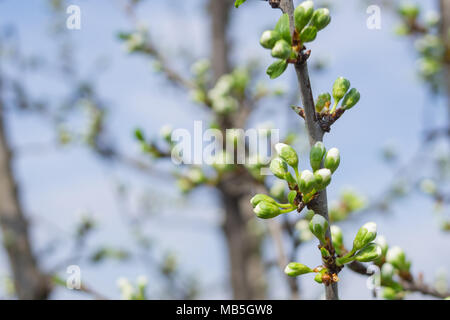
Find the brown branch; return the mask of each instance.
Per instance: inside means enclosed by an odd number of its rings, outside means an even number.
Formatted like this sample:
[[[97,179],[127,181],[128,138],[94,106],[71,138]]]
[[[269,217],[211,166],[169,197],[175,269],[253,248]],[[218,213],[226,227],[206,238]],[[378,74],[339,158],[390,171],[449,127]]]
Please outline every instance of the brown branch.
[[[405,291],[422,293],[422,294],[444,299],[445,298],[450,296],[450,292],[441,292],[430,286],[424,283],[421,274],[416,281],[412,276],[409,281],[403,279],[399,282]],[[367,272],[367,267],[362,263],[357,261],[353,261],[352,263],[346,265],[351,270],[359,274],[369,276],[372,274]]]
[[[302,101],[304,106],[306,127],[311,147],[317,142],[323,140],[324,132],[318,122],[316,116],[315,108],[310,81],[307,63],[303,58],[300,63],[295,64],[295,68],[300,89]],[[317,214],[321,215],[329,222],[328,214],[327,195],[326,190],[319,192],[318,197],[310,203],[310,208]],[[290,23],[291,34],[294,34],[295,30],[294,21],[294,6],[292,0],[281,0],[280,7],[284,13],[287,13],[289,17]],[[325,286],[326,298],[328,300],[333,300],[338,299],[338,290],[337,283]],[[329,227],[326,232],[326,237],[331,240],[331,233]],[[333,270],[329,270],[333,273],[336,266],[328,266]],[[332,245],[330,241],[330,245],[332,249]]]

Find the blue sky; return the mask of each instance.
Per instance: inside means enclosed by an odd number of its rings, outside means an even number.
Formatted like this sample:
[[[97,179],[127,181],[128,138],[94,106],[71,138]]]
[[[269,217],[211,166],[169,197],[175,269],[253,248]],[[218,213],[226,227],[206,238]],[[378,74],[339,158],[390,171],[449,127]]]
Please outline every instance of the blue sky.
[[[432,121],[439,122],[443,114],[443,100],[433,100],[433,106],[429,105],[430,98],[416,74],[414,49],[412,41],[397,38],[392,32],[397,21],[388,10],[382,9],[382,30],[366,29],[366,7],[357,1],[340,0],[332,10],[332,26],[322,31],[312,46],[312,59],[325,58],[331,61],[325,73],[311,73],[314,94],[331,90],[332,83],[339,76],[346,76],[362,94],[361,102],[339,120],[325,140],[327,147],[337,146],[341,151],[342,161],[329,192],[329,199],[336,198],[342,188],[349,186],[370,197],[377,195],[390,180],[392,170],[380,161],[380,149],[388,142],[395,144],[401,154],[401,161],[407,161],[417,148],[423,123],[424,108],[433,109]],[[30,216],[37,221],[35,236],[37,245],[42,246],[55,237],[64,239],[73,228],[79,211],[91,211],[101,224],[101,230],[90,243],[129,245],[131,240],[123,224],[114,195],[114,184],[121,180],[130,183],[135,203],[141,193],[157,193],[170,198],[177,197],[171,182],[163,183],[115,165],[105,165],[84,148],[55,149],[37,153],[21,152],[15,168],[22,187],[22,198]],[[208,115],[190,102],[187,96],[172,88],[159,76],[153,72],[149,61],[126,54],[115,36],[116,32],[130,27],[121,10],[121,1],[74,1],[70,4],[79,4],[82,12],[82,30],[68,32],[75,45],[77,72],[86,76],[92,73],[92,65],[100,58],[110,66],[96,81],[98,91],[110,107],[108,128],[120,148],[130,154],[138,154],[139,150],[131,134],[136,126],[144,128],[148,134],[157,134],[162,124],[171,123],[174,127],[191,128],[194,120],[208,120]],[[220,211],[215,205],[217,196],[208,189],[196,190],[187,204],[164,206],[145,228],[151,236],[157,239],[161,249],[170,249],[177,253],[185,269],[201,277],[204,286],[218,286],[218,290],[204,293],[203,297],[226,298],[222,289],[226,267],[224,242],[218,230]],[[431,212],[432,206],[424,197],[418,196],[397,206],[394,215],[370,214],[345,223],[341,226],[350,235],[355,233],[359,225],[371,219],[379,224],[379,232],[385,235],[390,243],[403,246],[412,260],[414,272],[424,271],[429,281],[439,268],[449,269],[450,255],[436,255],[436,252],[448,252],[449,238],[440,232]],[[138,15],[149,27],[152,38],[174,58],[180,45],[194,58],[207,57],[209,32],[202,1],[146,1]],[[54,60],[54,44],[48,36],[49,13],[43,1],[23,1],[2,0],[0,4],[0,25],[12,24],[18,27],[23,49],[28,54],[37,53]],[[261,1],[250,1],[234,13],[232,21],[233,63],[238,64],[257,57],[263,66],[269,65],[272,59],[258,44],[260,32],[272,27],[280,14]],[[106,264],[96,267],[81,265],[83,276],[89,284],[113,298],[119,295],[114,281],[120,276],[135,278],[146,270],[144,266],[132,262],[124,265]],[[54,133],[45,122],[22,113],[11,115],[8,123],[14,146],[21,150],[31,143],[51,144]],[[63,96],[66,90],[58,78],[47,75],[41,78],[27,75],[27,82],[35,95],[48,97]],[[344,271],[341,277],[341,294],[343,298],[371,298],[365,286],[365,278]],[[264,105],[251,123],[275,119],[275,125],[286,132],[287,107],[272,100]],[[292,69],[287,71],[280,79],[266,83],[271,86],[281,85],[288,88],[297,88]],[[302,263],[319,264],[319,258],[312,244],[301,251]],[[320,294],[321,288],[311,283],[311,279],[304,279],[305,297],[314,298]],[[62,289],[56,292],[55,298],[79,298],[84,297]],[[275,273],[273,279],[276,294],[282,294],[283,283]],[[44,265],[51,266],[57,258],[44,260]],[[1,271],[6,272],[5,259],[2,255]],[[186,69],[181,60],[177,65],[182,71]]]

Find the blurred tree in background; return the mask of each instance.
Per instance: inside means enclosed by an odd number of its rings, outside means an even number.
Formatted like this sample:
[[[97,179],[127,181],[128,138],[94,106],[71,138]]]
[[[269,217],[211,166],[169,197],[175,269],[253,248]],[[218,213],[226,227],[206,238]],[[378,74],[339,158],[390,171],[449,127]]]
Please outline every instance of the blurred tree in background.
[[[123,297],[133,299],[158,298],[196,298],[200,289],[194,279],[179,266],[184,263],[168,252],[162,255],[156,253],[159,243],[154,243],[141,227],[143,218],[128,214],[126,185],[118,188],[117,203],[125,217],[124,221],[135,241],[136,250],[130,251],[110,245],[98,244],[93,250],[85,245],[86,239],[101,227],[88,215],[82,218],[70,240],[77,254],[70,254],[53,268],[44,267],[41,249],[35,246],[29,235],[34,219],[22,206],[20,194],[22,189],[13,169],[16,158],[6,125],[11,113],[32,114],[53,127],[58,137],[54,144],[68,148],[81,144],[87,146],[108,169],[111,162],[144,174],[156,181],[166,181],[175,178],[177,187],[187,196],[195,189],[205,186],[218,196],[223,213],[221,229],[226,245],[231,296],[236,299],[260,299],[273,296],[268,275],[274,268],[286,282],[290,298],[297,299],[302,296],[298,280],[281,275],[284,268],[312,238],[308,225],[312,212],[293,218],[284,217],[264,223],[256,218],[248,201],[255,193],[268,193],[280,201],[287,201],[287,195],[279,184],[259,173],[267,164],[260,160],[254,165],[224,165],[225,153],[219,155],[212,166],[184,165],[168,170],[158,164],[170,161],[173,144],[170,139],[171,128],[163,127],[160,138],[148,137],[145,128],[135,130],[136,142],[150,160],[123,152],[108,133],[109,102],[97,92],[96,85],[103,70],[101,63],[86,76],[77,72],[74,57],[76,50],[65,27],[67,1],[48,1],[51,12],[51,36],[55,42],[58,59],[54,61],[24,55],[20,50],[20,38],[11,27],[3,27],[0,39],[0,224],[16,296],[21,299],[46,299],[57,285],[66,285],[61,269],[85,256],[94,263],[112,260],[125,262],[137,255],[156,271],[165,284],[160,295],[149,296],[145,293],[147,281],[140,277],[135,288],[126,278],[118,281]],[[118,34],[118,41],[123,42],[129,53],[151,59],[158,77],[165,77],[168,84],[180,93],[180,101],[187,93],[198,106],[209,114],[210,127],[221,131],[226,140],[232,140],[234,145],[248,145],[238,130],[231,134],[225,129],[245,129],[251,127],[250,119],[265,100],[285,107],[299,104],[297,85],[289,95],[261,84],[261,67],[252,61],[239,61],[235,65],[232,58],[240,55],[240,47],[233,46],[232,17],[235,13],[233,0],[204,0],[209,22],[209,58],[195,61],[182,60],[174,64],[164,48],[159,46],[157,26],[151,24],[151,17],[147,17],[150,24],[148,30],[138,17],[139,7],[144,0],[130,0],[122,7],[130,25]],[[433,96],[449,99],[447,120],[437,127],[431,126],[424,131],[423,145],[407,164],[398,165],[395,147],[387,147],[383,152],[386,161],[391,164],[394,172],[383,193],[370,201],[358,192],[343,190],[339,199],[330,205],[330,222],[334,224],[351,218],[354,213],[387,212],[396,200],[414,197],[414,189],[430,196],[435,202],[443,230],[450,230],[450,223],[445,214],[450,198],[448,194],[450,115],[450,0],[439,0],[440,15],[428,15],[417,7],[390,2],[382,5],[393,9],[401,23],[396,32],[413,40],[419,57],[418,70]],[[33,97],[31,85],[23,77],[25,73],[43,74],[56,69],[68,89],[48,101]],[[420,274],[398,280],[401,287],[385,285],[384,298],[403,298],[406,292],[418,292],[441,298],[449,296],[448,289],[423,283]],[[281,140],[289,144],[304,139],[304,129],[293,127]],[[96,298],[104,298],[103,290],[84,283],[80,289]],[[357,272],[367,274],[367,266],[355,263],[350,268]],[[81,131],[69,129],[72,121],[82,121],[84,125]],[[432,170],[422,172],[416,169],[425,165],[425,158]],[[313,64],[313,73],[321,71],[323,66]],[[339,2],[332,6],[345,10]],[[157,201],[151,197],[149,207]],[[442,140],[448,146],[442,151]],[[287,117],[296,116],[292,110]],[[248,39],[253,44],[257,39]]]

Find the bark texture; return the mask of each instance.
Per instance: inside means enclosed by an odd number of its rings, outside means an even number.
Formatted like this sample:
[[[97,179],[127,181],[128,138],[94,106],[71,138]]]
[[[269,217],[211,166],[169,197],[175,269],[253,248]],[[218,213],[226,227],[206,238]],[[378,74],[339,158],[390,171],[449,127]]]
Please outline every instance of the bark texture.
[[[450,130],[450,0],[440,0],[440,5],[442,21],[441,26],[441,36],[443,41],[445,45],[446,51],[444,68],[446,85],[448,103],[447,124],[447,130]]]

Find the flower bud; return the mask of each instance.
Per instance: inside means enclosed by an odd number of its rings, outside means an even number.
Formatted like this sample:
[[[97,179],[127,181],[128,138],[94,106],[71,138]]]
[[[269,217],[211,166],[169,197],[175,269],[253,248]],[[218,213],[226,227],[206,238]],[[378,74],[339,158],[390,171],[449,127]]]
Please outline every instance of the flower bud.
[[[172,126],[168,125],[164,125],[160,130],[160,136],[165,140],[168,142],[171,142],[171,137],[173,130]]]
[[[375,223],[373,222],[369,222],[365,224],[359,229],[359,230],[353,242],[353,247],[352,251],[355,252],[364,248],[365,247],[376,238],[377,232],[377,227]]]
[[[315,186],[315,180],[314,175],[311,171],[307,170],[305,170],[300,174],[300,178],[298,182],[299,184],[299,189],[301,193],[306,194],[310,193],[314,188]]]
[[[405,18],[411,20],[413,20],[417,18],[420,12],[420,11],[419,7],[415,4],[405,3],[398,9],[398,12]]]
[[[294,204],[295,200],[297,196],[297,191],[293,190],[289,192],[288,197],[288,201],[290,204]]]
[[[370,244],[366,246],[361,250],[354,256],[357,261],[362,262],[367,262],[372,261],[378,259],[382,254],[382,252],[381,247],[374,243],[370,243]]]
[[[314,272],[310,268],[303,264],[294,262],[290,262],[286,267],[284,271],[288,276],[295,277],[305,274]]]
[[[314,12],[314,5],[313,1],[304,1],[295,9],[294,14],[294,18],[295,26],[296,30],[300,33],[303,29],[309,22]]]
[[[280,179],[285,179],[286,175],[288,171],[287,164],[285,161],[280,158],[275,158],[271,161],[270,165],[270,169],[273,174]]]
[[[326,152],[326,150],[323,143],[319,141],[311,148],[310,153],[310,163],[313,170],[314,171],[319,170],[324,156]]]
[[[320,8],[322,9],[317,9],[314,13],[311,19],[311,25],[317,28],[317,32],[323,29],[331,22],[331,18],[330,14],[329,9],[325,8]]]
[[[277,41],[281,39],[281,37],[276,31],[268,30],[266,31],[264,31],[260,39],[260,43],[264,48],[268,49],[272,49]]]
[[[309,226],[311,232],[323,243],[325,243],[325,234],[328,227],[328,222],[323,216],[316,214],[315,214],[311,220]]]
[[[287,59],[291,56],[292,50],[290,44],[286,41],[282,39],[276,42],[271,52],[273,57],[276,58],[283,59],[283,60]]]
[[[400,247],[396,246],[394,246],[387,251],[386,257],[386,261],[391,264],[396,268],[401,271],[409,271],[410,266],[410,262],[406,262],[406,257],[404,251]]]
[[[332,173],[329,169],[323,168],[325,169],[320,169],[314,172],[314,178],[315,182],[314,182],[316,190],[319,191],[324,189],[330,184],[331,180]]]
[[[295,150],[290,146],[286,144],[282,143],[277,143],[275,146],[275,150],[276,150],[280,158],[284,160],[288,165],[294,168],[297,168],[298,164],[298,156]]]
[[[230,96],[221,96],[216,98],[215,98],[212,103],[212,108],[216,113],[221,114],[228,114],[233,112],[237,110],[239,105],[237,100],[234,98]]]
[[[386,256],[388,249],[388,245],[385,237],[383,236],[378,236],[375,240],[374,242],[379,245],[382,250],[382,255],[385,256]]]
[[[178,179],[176,183],[178,188],[179,188],[181,192],[185,194],[191,191],[194,187],[192,183],[189,179],[183,178],[179,179]]]
[[[321,113],[324,108],[329,107],[329,106],[331,103],[331,95],[328,93],[323,93],[319,95],[316,101],[315,107],[316,111],[316,112]]]
[[[259,218],[264,219],[268,219],[273,218],[281,214],[281,212],[278,206],[272,203],[264,201],[260,201],[254,209],[254,212]]]
[[[274,204],[275,205],[276,205],[276,201],[274,199],[267,195],[263,194],[256,194],[255,196],[251,198],[250,202],[254,208],[262,201]]]
[[[317,35],[317,28],[313,26],[306,26],[308,27],[304,28],[300,34],[300,40],[304,43],[310,42],[314,41]]]
[[[339,77],[335,82],[333,86],[333,89],[332,93],[336,104],[337,103],[345,96],[350,87],[350,81],[342,77]]]
[[[204,182],[206,178],[202,170],[199,168],[193,167],[195,168],[191,168],[187,173],[187,178],[193,183],[197,185],[202,183]]]
[[[317,273],[315,277],[314,278],[314,279],[316,282],[321,284],[323,282],[322,278],[323,274],[319,273]]]
[[[384,299],[391,300],[396,300],[397,298],[397,291],[396,293],[395,289],[388,287],[384,287],[382,292],[382,296]]]
[[[338,167],[340,163],[340,153],[338,149],[336,148],[331,148],[326,154],[324,162],[324,167],[331,170],[332,173],[334,173]]]
[[[343,234],[341,228],[336,225],[332,225],[330,228],[332,239],[333,247],[334,247],[337,254],[340,255],[341,255],[342,251],[341,249],[343,246]]]
[[[354,88],[353,88],[345,95],[344,99],[342,103],[342,107],[344,110],[348,110],[352,108],[353,106],[357,104],[360,99],[360,94],[358,90]]]
[[[390,282],[392,279],[394,275],[395,271],[393,266],[389,263],[384,263],[381,268],[381,279],[386,282]]]

